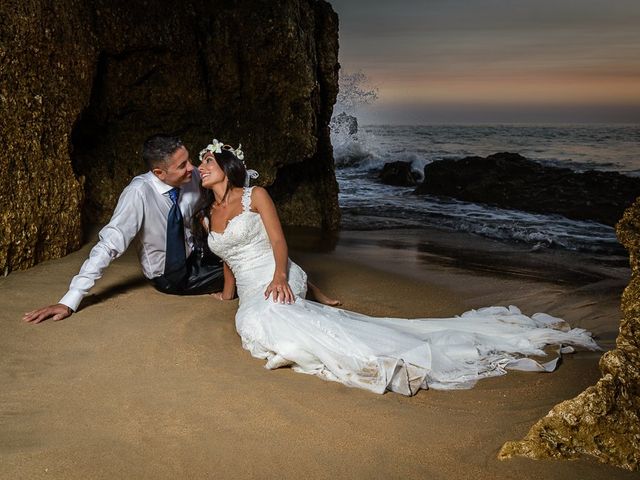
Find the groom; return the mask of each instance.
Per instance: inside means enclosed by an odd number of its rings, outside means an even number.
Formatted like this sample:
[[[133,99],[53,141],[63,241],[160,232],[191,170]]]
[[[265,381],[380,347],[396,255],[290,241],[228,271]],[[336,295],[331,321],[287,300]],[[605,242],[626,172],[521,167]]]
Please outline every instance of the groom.
[[[188,151],[177,137],[164,134],[155,134],[144,142],[142,155],[149,171],[134,178],[122,193],[110,221],[99,233],[99,240],[76,276],[72,280],[68,291],[58,303],[25,314],[22,320],[36,324],[51,317],[55,320],[64,319],[76,311],[80,303],[113,260],[122,255],[134,239],[143,273],[160,292],[182,295],[210,293],[222,290],[224,277],[232,275],[217,257],[194,249],[190,227],[194,208],[200,198],[200,180],[198,172],[191,164]]]

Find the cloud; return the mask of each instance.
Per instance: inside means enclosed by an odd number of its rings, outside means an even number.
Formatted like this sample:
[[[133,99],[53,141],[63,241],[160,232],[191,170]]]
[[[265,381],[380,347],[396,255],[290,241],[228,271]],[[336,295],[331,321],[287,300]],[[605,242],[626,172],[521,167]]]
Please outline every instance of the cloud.
[[[447,0],[378,2],[372,3],[359,0],[340,0],[331,2],[341,18],[340,35],[340,61],[346,70],[363,70],[378,84],[382,103],[414,96],[423,100],[485,97],[498,102],[503,91],[503,100],[517,100],[518,95],[533,95],[537,100],[552,103],[568,95],[573,103],[637,102],[640,98],[640,71],[640,1],[552,0]]]

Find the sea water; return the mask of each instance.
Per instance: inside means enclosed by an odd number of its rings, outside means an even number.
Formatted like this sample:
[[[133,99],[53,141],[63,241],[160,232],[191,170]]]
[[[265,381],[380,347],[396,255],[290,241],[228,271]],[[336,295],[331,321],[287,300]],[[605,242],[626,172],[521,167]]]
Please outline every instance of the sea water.
[[[457,159],[472,155],[485,156],[499,152],[513,152],[544,164],[571,168],[576,171],[594,170],[614,171],[631,176],[640,176],[640,125],[431,125],[409,126],[369,125],[360,127],[356,134],[350,135],[343,131],[332,131],[337,180],[340,188],[339,201],[342,213],[342,228],[349,230],[434,227],[472,233],[503,241],[528,244],[533,249],[557,248],[607,254],[621,251],[613,227],[594,222],[573,220],[557,215],[536,214],[438,197],[413,194],[414,188],[383,185],[376,178],[386,162],[401,161],[411,162],[412,168],[421,175],[426,164],[446,159]]]

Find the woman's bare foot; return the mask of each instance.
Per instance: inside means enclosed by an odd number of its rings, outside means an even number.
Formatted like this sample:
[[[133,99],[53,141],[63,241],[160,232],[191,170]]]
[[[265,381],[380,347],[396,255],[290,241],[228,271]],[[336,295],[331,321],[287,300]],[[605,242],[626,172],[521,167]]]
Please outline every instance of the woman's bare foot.
[[[316,301],[322,304],[329,306],[339,306],[343,303],[339,300],[330,298],[325,294],[313,283],[308,281],[308,288]]]

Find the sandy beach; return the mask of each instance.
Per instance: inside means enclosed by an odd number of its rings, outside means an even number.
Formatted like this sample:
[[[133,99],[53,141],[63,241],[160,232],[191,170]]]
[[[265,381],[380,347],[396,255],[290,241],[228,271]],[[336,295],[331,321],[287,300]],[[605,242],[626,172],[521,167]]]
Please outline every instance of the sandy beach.
[[[91,243],[73,254],[0,279],[1,332],[0,339],[0,479],[237,478],[604,479],[636,478],[636,474],[600,464],[589,458],[573,461],[497,460],[496,454],[505,441],[523,438],[530,426],[561,400],[572,398],[599,378],[598,361],[602,352],[581,352],[565,356],[559,368],[549,375],[517,372],[481,381],[470,391],[423,391],[411,398],[391,393],[376,395],[284,369],[269,371],[242,349],[234,327],[235,301],[220,303],[207,296],[177,297],[159,294],[142,278],[133,250],[114,263],[75,315],[63,321],[29,325],[20,321],[24,312],[59,300],[88,253]],[[341,232],[331,248],[299,231],[290,237],[291,255],[326,292],[341,299],[345,308],[372,315],[404,317],[447,317],[486,305],[516,305],[528,314],[543,311],[566,319],[572,326],[588,328],[605,349],[612,348],[617,332],[619,296],[629,277],[623,259],[608,259],[557,251],[533,252],[464,234],[402,231]]]

